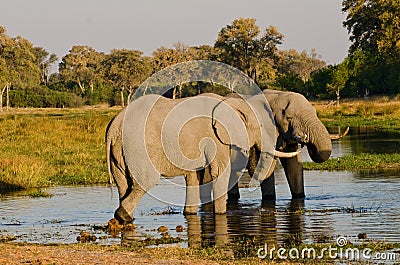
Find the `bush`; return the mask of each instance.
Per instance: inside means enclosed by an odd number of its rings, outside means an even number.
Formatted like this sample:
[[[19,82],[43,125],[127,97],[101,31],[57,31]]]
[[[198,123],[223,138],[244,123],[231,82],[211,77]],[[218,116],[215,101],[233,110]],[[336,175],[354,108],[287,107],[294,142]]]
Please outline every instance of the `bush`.
[[[51,90],[46,87],[38,87],[34,88],[21,90],[10,90],[10,103],[11,107],[37,107],[35,108],[44,107],[62,108],[67,107],[79,107],[83,105],[82,99],[78,96],[72,93],[66,92],[55,91]]]

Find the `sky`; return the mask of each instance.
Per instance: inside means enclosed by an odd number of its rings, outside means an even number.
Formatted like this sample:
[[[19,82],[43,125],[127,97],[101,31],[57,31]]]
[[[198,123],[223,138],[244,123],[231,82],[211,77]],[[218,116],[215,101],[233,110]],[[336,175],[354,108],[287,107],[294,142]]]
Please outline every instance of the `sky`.
[[[341,12],[341,0],[185,0],[67,0],[37,0],[33,1],[19,0],[12,1],[3,1],[0,8],[0,24],[6,28],[8,35],[12,37],[21,36],[29,40],[36,46],[44,47],[49,53],[56,53],[60,59],[75,45],[88,45],[99,51],[108,53],[113,49],[134,49],[143,51],[145,55],[151,55],[152,51],[162,46],[172,47],[173,43],[179,41],[191,46],[204,44],[213,45],[220,30],[227,25],[232,23],[234,19],[241,17],[249,17],[256,18],[256,23],[262,30],[271,25],[275,26],[284,36],[283,44],[277,48],[284,50],[291,49],[310,51],[313,47],[328,64],[338,64],[346,57],[349,45],[347,30],[342,25],[346,15]]]

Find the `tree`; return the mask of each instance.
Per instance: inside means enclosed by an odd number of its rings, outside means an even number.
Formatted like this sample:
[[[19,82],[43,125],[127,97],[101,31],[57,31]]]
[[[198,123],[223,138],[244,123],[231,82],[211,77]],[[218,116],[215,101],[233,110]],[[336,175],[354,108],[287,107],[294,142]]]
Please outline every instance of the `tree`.
[[[360,62],[363,64],[356,67],[357,71],[352,74],[351,86],[356,90],[359,95],[363,92],[374,94],[396,94],[400,92],[400,79],[399,75],[400,67],[400,1],[396,0],[344,0],[342,6],[342,10],[348,14],[343,24],[348,30],[352,44],[349,51],[349,59],[360,57],[355,53],[362,53],[363,57]]]
[[[346,58],[342,63],[334,67],[334,69],[332,72],[332,78],[331,82],[327,84],[327,88],[330,93],[335,93],[336,97],[336,106],[339,106],[340,94],[340,93],[345,87],[350,77],[349,68],[349,60]]]
[[[343,24],[347,29],[350,35],[350,40],[352,43],[350,51],[352,53],[359,49],[364,52],[367,52],[373,54],[379,54],[387,56],[394,56],[398,57],[400,54],[400,1],[396,0],[344,0],[342,4],[342,11],[347,13],[347,17]]]
[[[286,51],[278,51],[277,56],[277,62],[276,62],[279,74],[284,75],[292,74],[298,77],[305,83],[310,79],[312,73],[326,67],[326,62],[321,59],[321,56],[316,53],[315,49],[311,50],[310,55],[305,51],[299,53],[295,50],[291,49]]]
[[[183,62],[188,61],[195,59],[196,50],[192,48],[181,42],[177,42],[173,44],[173,48],[169,48],[162,46],[154,51],[152,54],[154,71],[158,71],[172,65]]]
[[[9,84],[8,81],[8,71],[5,59],[0,57],[0,112],[4,111],[3,110],[3,95],[6,91],[7,93],[7,99],[8,97]],[[7,105],[8,107],[8,104]]]
[[[142,56],[142,52],[135,50],[129,50],[123,49],[119,50],[113,49],[103,62],[103,66],[105,70],[105,78],[111,83],[113,87],[119,88],[120,91],[121,105],[124,106],[124,93],[127,89],[128,95],[127,104],[129,104],[130,98],[134,92],[137,87],[151,74],[152,69],[150,59],[147,57]]]
[[[34,50],[36,58],[36,62],[41,71],[41,84],[46,85],[47,85],[49,80],[50,72],[51,65],[55,63],[58,59],[55,53],[49,54],[44,48],[40,47],[35,47]]]
[[[193,56],[195,60],[208,60],[217,61],[219,60],[217,51],[213,46],[207,45],[201,45],[197,47],[190,47],[191,51],[191,53]]]
[[[82,94],[85,94],[87,88],[89,87],[92,93],[94,88],[95,83],[101,79],[100,70],[100,64],[104,59],[105,56],[104,53],[98,52],[91,47],[87,46],[73,46],[69,53],[62,58],[62,61],[59,65],[59,72],[62,79],[66,82],[70,81],[76,83],[79,87]]]
[[[172,65],[196,59],[198,59],[197,48],[192,48],[181,42],[173,43],[173,48],[168,48],[163,46],[154,51],[152,55],[153,64],[154,72],[158,71]],[[172,93],[172,98],[177,98],[182,96],[182,89],[183,83],[179,83],[177,86],[173,88]],[[181,68],[184,72],[179,73],[181,78],[186,75],[187,77],[190,73],[184,70],[186,69]]]
[[[6,92],[7,101],[6,105],[9,106],[9,98],[8,93],[11,88],[18,89],[25,89],[36,86],[40,83],[40,70],[36,64],[36,58],[33,44],[29,41],[19,36],[14,38],[8,36],[4,27],[0,27],[0,80],[1,84],[0,91],[0,112],[2,109],[2,103],[3,93]]]
[[[277,45],[282,43],[283,36],[275,27],[270,26],[260,34],[260,30],[254,18],[240,18],[233,21],[233,23],[221,29],[214,47],[220,51],[220,57],[222,61],[241,70],[257,82],[261,68],[268,69],[265,65],[271,64],[269,60],[275,53],[277,49]]]

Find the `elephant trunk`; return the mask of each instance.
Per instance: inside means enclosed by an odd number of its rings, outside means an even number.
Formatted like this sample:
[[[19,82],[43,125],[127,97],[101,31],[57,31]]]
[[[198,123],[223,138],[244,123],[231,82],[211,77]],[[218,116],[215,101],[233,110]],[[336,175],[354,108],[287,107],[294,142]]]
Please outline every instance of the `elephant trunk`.
[[[317,163],[321,163],[329,159],[332,151],[332,145],[329,133],[326,128],[319,119],[314,119],[307,122],[308,134],[308,140],[306,144],[309,154],[312,160]]]

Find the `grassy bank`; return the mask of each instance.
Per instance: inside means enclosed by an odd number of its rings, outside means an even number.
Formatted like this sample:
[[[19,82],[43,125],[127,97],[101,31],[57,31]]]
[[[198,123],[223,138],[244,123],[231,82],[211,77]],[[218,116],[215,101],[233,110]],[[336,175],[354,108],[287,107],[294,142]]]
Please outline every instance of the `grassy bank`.
[[[388,154],[374,154],[362,153],[364,154],[352,155],[346,156],[338,158],[331,158],[325,162],[321,163],[307,162],[303,163],[304,169],[311,170],[348,170],[352,171],[365,170],[400,170],[400,153]]]
[[[398,97],[393,98],[383,97],[364,100],[345,100],[340,103],[339,107],[333,104],[329,104],[328,102],[313,102],[313,105],[316,109],[320,118],[326,126],[340,126],[344,127],[367,126],[373,126],[378,127],[383,130],[396,130],[400,131],[400,101]]]
[[[364,100],[343,100],[338,107],[334,104],[329,104],[329,102],[312,102],[313,106],[316,108],[318,115],[324,124],[329,127],[333,127],[337,126],[344,127],[372,126],[382,131],[390,131],[400,133],[400,99],[397,97],[392,98],[386,97],[381,97]],[[346,156],[339,158],[332,158],[325,162],[320,164],[309,162],[304,163],[304,168],[308,170],[380,170],[388,169],[395,170],[400,170],[400,154],[359,154]]]
[[[91,109],[48,109],[18,110],[0,114],[0,191],[22,189],[55,185],[106,183],[108,179],[106,165],[104,135],[108,123],[118,110],[89,108]]]

